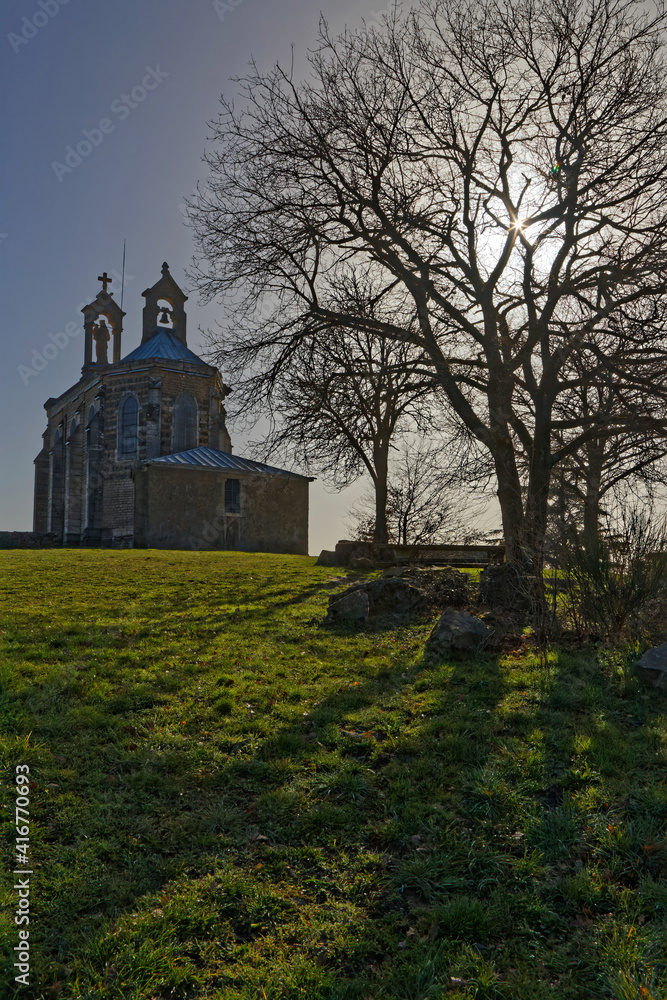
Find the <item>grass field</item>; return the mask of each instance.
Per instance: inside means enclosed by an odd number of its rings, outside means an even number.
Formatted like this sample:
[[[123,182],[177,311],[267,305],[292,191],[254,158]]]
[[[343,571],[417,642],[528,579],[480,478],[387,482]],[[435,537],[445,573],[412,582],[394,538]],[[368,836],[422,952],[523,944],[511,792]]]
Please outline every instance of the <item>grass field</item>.
[[[596,662],[594,651],[552,653],[548,674],[541,673],[529,649],[425,664],[421,652],[434,618],[353,633],[322,627],[327,597],[347,583],[302,557],[136,551],[2,552],[0,707],[2,878],[0,996],[71,1000],[165,1000],[192,997],[255,1000],[368,1000],[602,998],[663,1000],[667,995],[667,698]],[[15,767],[30,766],[31,986],[15,989],[13,964],[19,929],[14,924]]]

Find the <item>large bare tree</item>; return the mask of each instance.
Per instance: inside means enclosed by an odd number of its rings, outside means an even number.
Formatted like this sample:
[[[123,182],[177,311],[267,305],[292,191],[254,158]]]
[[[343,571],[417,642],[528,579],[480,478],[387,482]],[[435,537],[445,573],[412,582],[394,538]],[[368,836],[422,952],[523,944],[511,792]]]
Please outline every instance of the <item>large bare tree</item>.
[[[289,368],[274,378],[261,371],[240,382],[240,392],[246,409],[251,400],[268,400],[274,418],[272,429],[261,446],[266,456],[280,454],[298,462],[299,466],[321,475],[336,488],[343,488],[366,472],[373,485],[373,541],[380,544],[388,541],[387,517],[389,461],[391,452],[408,432],[428,428],[434,404],[434,380],[428,369],[421,373],[417,350],[410,345],[365,331],[333,327],[325,337],[301,343],[290,355]]]
[[[308,80],[300,82],[280,66],[265,74],[253,67],[243,82],[240,109],[224,101],[207,157],[211,178],[191,207],[198,249],[195,278],[203,295],[227,300],[241,352],[276,372],[285,366],[299,342],[321,338],[336,325],[379,334],[422,351],[457,420],[488,450],[493,462],[509,559],[540,569],[551,480],[558,463],[583,448],[599,431],[595,414],[576,415],[562,447],[554,447],[554,408],[568,390],[575,357],[593,378],[612,374],[617,383],[660,392],[655,369],[664,359],[662,324],[650,307],[666,293],[667,214],[665,207],[667,116],[662,34],[666,20],[662,6],[617,0],[423,0],[416,10],[388,17],[384,28],[330,37],[323,23]],[[360,316],[341,308],[337,289],[354,275],[364,275],[383,291],[382,317]],[[615,343],[633,335],[632,368],[614,366]],[[619,409],[604,430],[625,433],[637,416]],[[258,318],[256,306],[259,299],[274,302],[273,312]]]

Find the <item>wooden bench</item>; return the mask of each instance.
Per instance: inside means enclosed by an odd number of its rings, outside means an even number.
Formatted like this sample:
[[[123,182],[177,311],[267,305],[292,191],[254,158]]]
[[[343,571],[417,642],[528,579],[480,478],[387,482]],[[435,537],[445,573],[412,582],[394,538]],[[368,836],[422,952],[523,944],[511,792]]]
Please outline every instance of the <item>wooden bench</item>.
[[[407,545],[390,544],[378,545],[371,543],[348,540],[338,541],[335,550],[337,565],[349,565],[352,560],[366,559],[378,566],[404,565],[413,564],[444,565],[462,568],[484,568],[489,565],[503,563],[505,559],[505,545],[461,545],[453,544]]]

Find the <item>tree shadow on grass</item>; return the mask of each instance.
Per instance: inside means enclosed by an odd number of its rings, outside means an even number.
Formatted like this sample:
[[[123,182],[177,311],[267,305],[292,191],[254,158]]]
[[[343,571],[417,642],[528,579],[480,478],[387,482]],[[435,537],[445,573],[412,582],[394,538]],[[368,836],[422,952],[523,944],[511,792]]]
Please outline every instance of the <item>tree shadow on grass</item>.
[[[661,756],[661,736],[655,725],[667,707],[665,693],[644,690],[636,679],[623,677],[612,668],[604,668],[595,662],[595,657],[561,653],[546,686],[541,722],[548,751],[545,761],[545,772],[551,792],[550,807],[574,810],[587,829],[580,842],[581,856],[602,860],[623,857],[627,863],[625,884],[637,887],[640,877],[657,874],[667,858],[660,850],[647,850],[643,845],[657,845],[666,832],[667,798],[660,786],[646,778]]]
[[[361,906],[359,877],[372,884],[380,869],[365,856],[380,848],[393,857],[415,849],[408,841],[420,828],[421,805],[411,803],[409,818],[387,820],[387,806],[401,814],[409,797],[410,771],[425,752],[418,723],[409,734],[401,733],[395,720],[363,732],[353,718],[387,690],[399,695],[419,672],[419,668],[366,675],[361,668],[349,674],[349,684],[322,697],[307,720],[281,725],[272,735],[258,736],[249,725],[247,736],[218,739],[220,751],[212,765],[203,732],[193,732],[184,718],[187,745],[153,727],[145,716],[162,702],[158,683],[138,685],[126,700],[124,693],[103,699],[86,697],[85,681],[58,674],[56,663],[53,677],[43,684],[30,713],[35,747],[27,756],[35,761],[34,826],[31,848],[40,867],[40,892],[35,904],[35,973],[41,987],[76,974],[93,983],[97,974],[105,984],[102,996],[151,996],[141,986],[126,949],[138,947],[137,929],[159,909],[165,913],[164,932],[194,949],[192,920],[174,919],[189,891],[182,879],[207,879],[231,852],[239,869],[224,885],[240,893],[237,910],[226,917],[231,928],[228,961],[241,960],[244,945],[275,933],[274,926],[249,919],[250,898],[258,887],[242,891],[250,861],[273,872],[271,899],[295,920],[290,895],[299,890],[317,926],[333,925],[339,940],[315,961],[315,941],[308,931],[301,955],[319,983],[335,968],[357,972],[383,949],[393,950],[395,933],[380,934],[381,944],[361,944],[363,917],[344,934],[327,908],[334,898],[340,908]],[[199,972],[194,957],[184,980],[173,969],[166,978],[178,995],[193,995]],[[346,843],[350,856],[364,855],[363,874],[349,870],[340,882],[337,841]],[[208,718],[200,717],[196,727],[214,725],[215,707],[211,704]],[[205,939],[215,941],[220,927],[212,918]],[[283,881],[292,858],[292,885],[286,893]],[[406,726],[413,713],[402,711],[400,720]],[[211,896],[212,912],[221,909]]]
[[[434,611],[415,614],[410,613],[400,614],[376,614],[363,621],[340,621],[328,619],[325,615],[322,619],[312,621],[323,631],[335,637],[343,638],[352,636],[379,635],[406,627],[419,627],[434,623]]]
[[[198,696],[196,674],[176,676],[199,705],[197,719],[150,720],[164,704],[163,674],[134,683],[129,675],[112,678],[105,698],[87,696],[85,677],[55,663],[30,714],[39,748],[31,751],[37,781],[32,849],[40,867],[35,913],[35,998],[56,981],[64,981],[63,996],[114,997],[197,996],[205,987],[248,998],[280,981],[287,996],[364,997],[379,987],[393,995],[423,997],[455,976],[470,983],[486,974],[498,995],[528,995],[528,986],[507,994],[492,960],[507,977],[498,945],[520,925],[519,959],[554,938],[559,962],[584,962],[577,970],[579,989],[599,975],[591,950],[595,924],[573,925],[588,889],[577,881],[576,861],[615,864],[625,856],[614,837],[627,837],[632,882],[657,875],[658,854],[637,846],[652,830],[622,826],[636,790],[630,753],[609,726],[624,732],[618,712],[631,707],[639,727],[651,725],[659,706],[617,697],[612,679],[562,658],[541,693],[522,698],[522,676],[510,678],[495,654],[424,664],[395,654],[389,667],[369,670],[360,661],[296,719],[263,722],[249,705],[226,725],[212,690]],[[598,758],[615,782],[609,806],[588,792],[598,788]],[[361,634],[320,630],[309,634],[352,644]],[[270,613],[254,608],[243,620],[257,629]],[[647,789],[656,821],[662,807],[656,789]],[[18,710],[11,727],[18,737],[26,727]]]
[[[661,741],[664,737],[664,708],[667,703],[597,664],[594,650],[576,654],[558,653],[534,704],[507,718],[511,725],[520,724],[525,734],[523,747],[514,740],[506,741],[506,754],[496,760],[505,781],[521,789],[525,813],[521,834],[527,851],[540,858],[549,873],[539,889],[542,930],[560,943],[545,966],[574,997],[577,989],[595,995],[603,982],[611,992],[615,976],[625,975],[639,993],[641,987],[651,995],[651,983],[666,970],[659,960],[667,945],[667,932],[653,893],[667,859],[664,842],[667,831],[667,794],[655,779],[660,770]],[[523,767],[523,781],[518,761],[527,748],[534,756],[533,767]],[[629,934],[634,943],[625,953],[619,942]]]

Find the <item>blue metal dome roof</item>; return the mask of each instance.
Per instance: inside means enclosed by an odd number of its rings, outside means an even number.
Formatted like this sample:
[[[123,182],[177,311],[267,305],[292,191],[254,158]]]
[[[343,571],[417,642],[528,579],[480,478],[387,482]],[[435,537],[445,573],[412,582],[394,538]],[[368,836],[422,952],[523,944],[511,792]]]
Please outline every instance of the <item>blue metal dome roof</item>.
[[[158,328],[156,334],[123,358],[121,362],[136,361],[158,358],[168,360],[184,360],[202,365],[207,365],[204,361],[191,351],[167,328]]]

